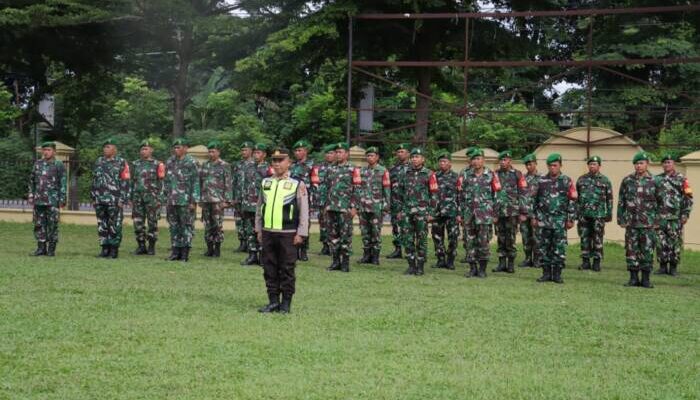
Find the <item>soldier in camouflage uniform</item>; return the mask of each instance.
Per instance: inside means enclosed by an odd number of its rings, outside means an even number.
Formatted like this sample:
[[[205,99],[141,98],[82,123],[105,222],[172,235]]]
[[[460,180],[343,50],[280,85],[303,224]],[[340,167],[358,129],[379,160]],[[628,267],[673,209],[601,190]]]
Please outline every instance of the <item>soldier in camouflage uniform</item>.
[[[104,257],[117,258],[122,237],[123,207],[128,204],[130,197],[130,170],[128,162],[117,155],[117,149],[113,139],[108,139],[103,144],[103,156],[98,158],[93,171],[93,178],[90,195],[95,209],[98,222],[98,236],[102,250],[97,257]]]
[[[254,144],[246,141],[240,145],[240,153],[241,159],[233,164],[232,169],[232,185],[233,191],[232,200],[232,204],[235,214],[235,223],[237,236],[239,240],[239,246],[234,252],[247,252],[247,238],[245,235],[242,217],[241,200],[241,195],[243,191],[241,185],[243,181],[243,172],[245,169],[247,164],[252,163],[252,153]]]
[[[165,176],[165,165],[152,157],[153,149],[150,140],[143,140],[140,147],[140,159],[132,161],[131,188],[132,217],[136,239],[138,246],[135,255],[155,255],[155,246],[158,236],[158,221],[160,217],[163,189],[163,180]],[[145,247],[148,240],[148,248]]]
[[[528,220],[520,225],[520,230],[525,258],[519,266],[523,268],[532,267],[541,267],[538,262],[537,251],[539,234],[538,233],[537,227],[533,226],[532,221],[534,218],[532,203],[534,196],[537,192],[537,186],[539,181],[540,175],[537,170],[537,162],[535,154],[528,154],[523,159],[527,172],[524,176],[528,186]]]
[[[248,256],[240,265],[260,265],[260,244],[257,239],[255,231],[255,214],[262,180],[272,175],[272,169],[266,160],[267,152],[267,146],[262,143],[258,143],[254,146],[253,155],[253,164],[245,164],[245,170],[243,170],[241,204],[244,234],[247,240]]]
[[[533,225],[537,226],[540,231],[539,255],[543,270],[543,275],[536,281],[541,282],[551,281],[557,283],[564,283],[561,274],[565,266],[567,243],[567,230],[572,228],[576,219],[576,201],[578,196],[573,180],[561,173],[562,157],[555,152],[547,157],[548,174],[541,176],[538,185],[537,192],[533,200],[534,216]]]
[[[33,215],[34,235],[37,242],[37,250],[30,255],[37,256],[54,256],[58,239],[58,228],[60,209],[66,205],[66,175],[63,163],[55,158],[55,152],[56,146],[54,142],[43,142],[42,147],[42,158],[35,161],[29,179],[28,201],[33,207]]]
[[[399,192],[396,197],[400,211],[397,218],[403,221],[403,230],[401,234],[404,244],[408,265],[405,275],[423,275],[427,251],[428,224],[432,222],[437,206],[438,185],[434,172],[424,166],[425,161],[424,152],[421,148],[413,148],[411,152],[411,167],[398,177],[399,181],[395,189]]]
[[[479,150],[479,147],[471,146],[466,149],[465,153],[466,157],[466,166],[458,173],[458,177],[466,175],[471,168],[471,155],[474,150]],[[469,263],[468,255],[469,251],[468,234],[466,230],[466,225],[462,225],[462,242],[463,248],[465,252],[465,257],[459,262],[464,263]]]
[[[666,154],[662,160],[664,173],[658,175],[663,203],[660,208],[659,213],[660,226],[658,230],[659,240],[657,251],[660,267],[656,274],[668,274],[676,277],[683,243],[683,227],[687,222],[693,205],[692,190],[687,178],[675,170],[675,161],[672,155]]]
[[[361,169],[361,184],[357,188],[357,197],[359,201],[359,217],[363,246],[363,256],[359,263],[369,263],[379,266],[379,256],[381,248],[381,231],[384,214],[389,213],[390,199],[390,181],[388,169],[379,164],[379,155],[377,147],[371,146],[365,150],[367,165]]]
[[[577,179],[576,188],[578,193],[577,208],[578,223],[577,227],[580,238],[580,243],[582,262],[580,269],[600,272],[603,255],[604,223],[612,221],[613,190],[610,180],[599,172],[603,160],[598,156],[592,156],[587,161],[589,172]]]
[[[519,222],[525,222],[528,218],[528,208],[530,199],[527,183],[521,171],[512,168],[512,156],[510,151],[504,151],[499,154],[500,168],[496,171],[503,189],[497,195],[499,214],[496,230],[498,247],[499,263],[493,272],[502,272],[513,273],[516,254],[515,240]]]
[[[308,153],[313,146],[306,140],[299,140],[293,145],[293,149],[295,156],[295,160],[292,164],[289,170],[290,177],[304,182],[305,186],[311,190],[313,189],[311,182],[311,175],[314,165],[314,161],[308,158]],[[297,248],[297,259],[301,261],[308,261],[308,254],[309,238],[306,236],[302,245]],[[310,205],[310,209],[315,207],[313,200],[314,196],[312,195],[310,199],[313,202]]]
[[[401,247],[403,242],[401,238],[402,226],[402,222],[397,216],[401,211],[398,205],[396,197],[398,193],[395,188],[400,180],[400,176],[404,174],[410,167],[409,158],[410,144],[404,143],[398,145],[395,150],[396,163],[389,169],[390,179],[392,184],[391,191],[392,194],[391,205],[392,242],[394,246],[394,251],[386,257],[390,259],[397,259],[402,258],[402,251]]]
[[[443,151],[438,154],[439,169],[435,174],[438,185],[438,204],[435,216],[431,226],[431,233],[438,262],[432,267],[439,268],[454,269],[454,263],[456,255],[457,244],[459,237],[459,225],[457,222],[458,206],[457,199],[457,186],[458,174],[452,170],[451,161],[451,154],[447,151]],[[445,236],[447,236],[447,250],[445,247]]]
[[[474,147],[469,154],[471,161],[471,168],[463,170],[458,179],[457,183],[459,212],[458,221],[464,225],[465,239],[467,243],[467,261],[471,269],[464,275],[468,278],[473,277],[485,278],[487,265],[490,257],[490,243],[493,233],[493,225],[498,219],[498,206],[497,196],[501,188],[498,176],[495,172],[484,166],[484,151]]]
[[[349,149],[348,143],[337,143],[336,148],[336,165],[329,171],[327,187],[328,191],[326,208],[328,221],[330,248],[333,259],[332,263],[327,269],[331,271],[339,270],[345,272],[350,272],[349,261],[352,249],[353,219],[357,213],[358,203],[357,193],[361,180],[360,169],[349,162],[348,163]]]
[[[212,141],[207,145],[209,160],[202,165],[199,175],[201,192],[201,196],[202,221],[204,225],[204,238],[208,249],[203,255],[207,257],[220,257],[220,250],[224,237],[223,226],[225,209],[232,203],[232,177],[230,164],[220,159],[220,152],[221,144],[217,141]]]
[[[321,255],[331,255],[329,246],[328,233],[327,214],[326,209],[328,188],[327,187],[327,178],[335,163],[336,157],[335,144],[327,145],[323,148],[324,154],[324,161],[314,166],[312,170],[311,179],[312,186],[311,187],[312,203],[318,211],[318,221],[320,233],[320,241],[322,245]]]
[[[179,138],[174,141],[172,146],[174,155],[169,158],[166,163],[166,174],[164,182],[164,195],[166,203],[166,214],[170,229],[171,243],[171,255],[166,259],[172,261],[188,261],[194,233],[194,226],[196,211],[196,205],[200,200],[199,166],[195,159],[188,154],[188,144],[185,139]]]

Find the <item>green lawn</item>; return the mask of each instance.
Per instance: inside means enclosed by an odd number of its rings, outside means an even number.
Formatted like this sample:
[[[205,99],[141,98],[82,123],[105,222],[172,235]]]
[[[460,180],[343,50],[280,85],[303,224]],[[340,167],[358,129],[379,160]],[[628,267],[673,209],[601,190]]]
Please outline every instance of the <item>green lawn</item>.
[[[329,258],[319,256],[316,237],[311,261],[297,266],[297,291],[291,315],[261,315],[255,310],[266,302],[261,269],[238,265],[244,255],[231,253],[235,243],[229,236],[223,259],[213,260],[202,257],[202,233],[197,233],[193,259],[188,263],[163,261],[168,243],[165,229],[156,257],[132,256],[133,234],[128,227],[120,260],[98,259],[95,227],[62,226],[57,258],[29,258],[34,246],[30,224],[0,223],[0,399],[242,399],[255,398],[298,399],[471,399],[700,399],[700,253],[686,252],[680,278],[654,277],[655,289],[627,288],[622,247],[607,244],[603,273],[577,271],[578,250],[572,245],[563,285],[535,283],[540,271],[520,268],[514,275],[492,274],[485,280],[463,278],[464,263],[455,271],[427,269],[425,277],[403,277],[404,262],[382,260],[381,267],[352,265],[351,274],[325,272]]]

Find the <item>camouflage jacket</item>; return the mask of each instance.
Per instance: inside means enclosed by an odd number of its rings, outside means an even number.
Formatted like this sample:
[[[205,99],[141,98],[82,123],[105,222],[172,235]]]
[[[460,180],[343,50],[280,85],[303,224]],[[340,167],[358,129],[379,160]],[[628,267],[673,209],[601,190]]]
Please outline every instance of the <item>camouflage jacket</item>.
[[[246,167],[254,166],[254,161],[250,158],[246,160],[240,160],[233,164],[232,169],[232,189],[233,193],[232,198],[233,201],[238,207],[242,201],[244,191],[243,188]]]
[[[232,177],[230,164],[220,159],[215,162],[209,161],[205,162],[201,167],[199,175],[201,192],[200,201],[209,203],[232,202]]]
[[[359,201],[359,210],[365,212],[379,214],[389,212],[391,184],[388,170],[383,166],[378,164],[372,168],[366,166],[361,168],[361,184],[357,186],[357,197]]]
[[[397,186],[400,180],[400,176],[406,173],[410,166],[408,161],[404,163],[398,162],[393,166],[389,170],[390,179],[391,185],[391,211],[393,214],[397,213],[401,211],[399,202],[397,202],[398,191],[397,190]]]
[[[398,176],[399,181],[396,186],[397,194],[396,199],[399,203],[398,208],[404,215],[414,215],[435,216],[437,207],[437,194],[439,190],[437,180],[433,171],[425,167],[417,168],[411,167],[404,173]]]
[[[435,174],[438,185],[438,203],[436,211],[436,216],[448,217],[453,218],[457,216],[458,212],[458,195],[457,188],[458,174],[451,170],[444,172],[442,170],[438,170]]]
[[[131,199],[142,198],[153,199],[160,201],[163,194],[163,180],[165,176],[165,165],[156,159],[146,160],[139,159],[132,162],[131,179]]]
[[[46,160],[42,158],[35,161],[29,179],[28,198],[36,205],[58,207],[66,204],[67,179],[65,169],[62,162],[54,158],[50,160]]]
[[[607,177],[599,173],[595,174],[588,173],[579,177],[576,183],[576,188],[578,193],[577,208],[578,218],[595,218],[611,220],[612,216],[613,196],[612,184]]]
[[[94,167],[92,184],[90,193],[92,201],[96,204],[115,205],[119,204],[123,205],[127,204],[130,198],[130,170],[128,162],[119,156],[116,156],[110,159],[99,157]]]
[[[333,166],[333,164],[323,161],[322,163],[316,164],[312,170],[311,176],[312,190],[311,189],[312,197],[312,203],[320,208],[326,207],[328,188],[327,184],[328,176]]]
[[[529,192],[527,182],[522,172],[513,168],[506,170],[501,168],[496,171],[501,184],[501,191],[498,192],[497,197],[499,216],[506,216],[508,217],[522,215],[528,215],[529,211],[528,208],[530,204],[528,196]]]
[[[336,164],[328,171],[327,184],[327,197],[326,206],[329,211],[346,212],[353,208],[357,209],[359,205],[357,195],[358,187],[361,183],[360,169],[349,162],[340,165]]]
[[[200,188],[198,171],[199,167],[198,163],[188,154],[181,159],[173,156],[168,159],[166,163],[166,174],[164,184],[164,196],[168,205],[186,206],[196,203],[200,201]]]
[[[566,175],[560,174],[556,177],[547,174],[540,177],[533,204],[534,210],[534,218],[536,218],[540,227],[550,229],[565,229],[566,221],[576,221],[576,201],[578,196],[576,190],[573,180]]]
[[[647,172],[646,174],[639,176],[635,173],[631,174],[624,178],[620,186],[617,213],[617,221],[619,225],[625,225],[632,228],[649,228],[659,224],[659,210],[663,202],[660,179]]]
[[[457,182],[459,214],[462,217],[465,224],[473,223],[481,225],[494,223],[494,219],[498,217],[498,210],[499,204],[497,200],[498,193],[501,189],[500,181],[497,174],[485,166],[481,174],[477,175],[473,169],[464,169],[461,173]]]
[[[242,180],[241,191],[242,195],[241,200],[241,207],[243,212],[255,212],[257,208],[258,198],[260,193],[261,183],[264,178],[272,176],[273,172],[269,164],[265,160],[257,165],[254,161],[244,165],[244,169],[242,172]]]
[[[527,173],[525,176],[526,181],[528,185],[528,218],[534,218],[534,209],[533,202],[538,189],[539,181],[542,175],[538,173],[531,174]]]
[[[311,172],[314,166],[313,160],[307,158],[304,162],[294,161],[289,169],[289,176],[292,178],[303,181],[308,188],[310,185],[310,178]]]
[[[663,173],[657,176],[660,181],[661,196],[663,201],[659,211],[659,215],[661,219],[670,220],[682,220],[687,221],[693,206],[692,191],[687,178],[683,175],[674,171],[673,173],[667,175]]]

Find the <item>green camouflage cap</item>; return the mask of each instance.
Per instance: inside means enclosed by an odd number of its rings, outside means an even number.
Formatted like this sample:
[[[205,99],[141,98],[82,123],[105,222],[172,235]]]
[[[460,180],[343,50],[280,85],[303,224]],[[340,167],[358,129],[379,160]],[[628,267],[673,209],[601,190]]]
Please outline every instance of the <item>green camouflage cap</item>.
[[[587,164],[590,164],[591,162],[595,162],[599,164],[600,165],[602,165],[602,158],[599,156],[596,155],[589,157],[587,161]]]
[[[186,139],[184,138],[176,138],[172,143],[172,145],[173,147],[178,146],[188,146],[188,143]]]
[[[437,158],[439,160],[444,158],[450,160],[451,160],[451,154],[450,152],[446,150],[443,150],[438,153]]]
[[[294,143],[294,144],[292,147],[294,150],[298,148],[305,148],[310,150],[312,147],[312,145],[307,141],[302,139]]]
[[[650,161],[650,157],[649,156],[646,152],[643,151],[637,152],[633,158],[633,164],[635,164],[641,161]]]
[[[483,149],[476,147],[475,147],[471,149],[471,151],[466,155],[470,158],[480,157],[484,157],[485,154]]]
[[[373,153],[373,154],[377,154],[379,153],[378,148],[374,146],[369,146],[365,151],[365,155]]]
[[[256,150],[266,152],[268,148],[266,144],[262,143],[256,143],[253,148],[253,150]]]
[[[212,149],[220,150],[221,148],[221,143],[217,140],[211,140],[207,145],[207,149],[211,150]]]
[[[411,150],[411,145],[408,143],[401,143],[396,146],[395,151],[402,150]]]
[[[349,149],[349,144],[345,142],[339,142],[341,143],[337,143],[335,147],[336,150],[342,149],[348,151]]]
[[[505,158],[512,158],[512,153],[508,150],[499,152],[498,159],[501,160]]]
[[[56,145],[54,141],[46,141],[41,144],[41,148],[51,148],[56,149]]]
[[[664,162],[668,160],[675,161],[676,161],[676,157],[673,154],[669,153],[665,153],[661,159],[661,162]]]
[[[116,145],[115,139],[110,137],[103,141],[102,145],[103,147],[109,145]]]
[[[530,162],[536,162],[536,156],[534,153],[530,153],[523,157],[522,162],[526,164]]]
[[[145,139],[140,142],[140,148],[147,147],[153,147],[152,143],[150,139]]]
[[[240,149],[244,149],[246,148],[253,149],[255,145],[254,144],[254,143],[249,141],[245,141],[240,145]]]
[[[416,147],[411,150],[410,153],[411,156],[416,155],[420,155],[425,156],[424,151],[422,148]]]
[[[549,155],[546,160],[547,165],[550,165],[556,162],[562,162],[562,156],[558,153],[553,153]]]

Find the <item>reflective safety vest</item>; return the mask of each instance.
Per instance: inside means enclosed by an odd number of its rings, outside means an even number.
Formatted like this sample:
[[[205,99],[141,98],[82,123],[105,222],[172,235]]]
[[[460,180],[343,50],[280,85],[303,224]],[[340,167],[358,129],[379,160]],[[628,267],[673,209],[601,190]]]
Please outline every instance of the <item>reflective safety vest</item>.
[[[297,204],[297,192],[299,185],[299,181],[292,178],[288,178],[279,180],[272,178],[265,178],[262,182],[262,204],[261,213],[263,217],[263,229],[268,230],[297,230],[299,221],[299,207]]]

